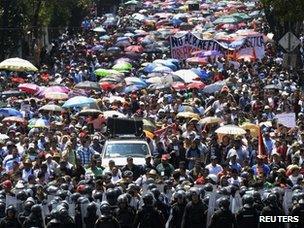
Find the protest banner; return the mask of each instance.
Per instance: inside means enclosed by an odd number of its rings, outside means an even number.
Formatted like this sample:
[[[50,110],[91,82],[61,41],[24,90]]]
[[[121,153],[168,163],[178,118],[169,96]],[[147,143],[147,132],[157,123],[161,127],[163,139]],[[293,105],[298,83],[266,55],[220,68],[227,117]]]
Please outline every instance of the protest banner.
[[[295,113],[281,113],[283,114],[278,114],[275,116],[277,119],[278,123],[284,125],[285,127],[292,128],[296,127],[296,117]]]
[[[217,51],[221,53],[225,56],[235,57],[247,55],[251,56],[258,59],[262,59],[265,54],[265,47],[264,38],[262,34],[249,35],[243,38],[230,43],[222,43],[216,40],[204,40],[198,37],[192,33],[189,32],[181,36],[171,36],[170,39],[171,53],[171,57],[176,59],[183,60],[191,57],[193,52],[200,51],[208,51],[212,50]]]

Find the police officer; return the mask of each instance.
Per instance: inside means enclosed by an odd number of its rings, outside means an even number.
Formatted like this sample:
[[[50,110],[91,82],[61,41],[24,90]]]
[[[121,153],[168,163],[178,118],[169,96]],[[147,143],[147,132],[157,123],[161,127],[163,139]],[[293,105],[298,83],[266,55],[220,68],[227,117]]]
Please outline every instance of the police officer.
[[[120,228],[120,227],[119,223],[115,217],[114,218],[111,212],[111,206],[106,202],[102,202],[101,206],[100,207],[101,217],[96,221],[95,228]]]
[[[154,196],[155,202],[154,204],[157,209],[157,210],[161,211],[166,221],[168,219],[170,210],[169,206],[164,203],[161,199],[161,193],[159,189],[157,188],[153,188],[151,191]]]
[[[98,218],[98,215],[96,214],[97,210],[97,207],[95,203],[93,202],[92,202],[88,204],[87,209],[87,215],[84,219],[84,221],[86,225],[86,227],[94,227],[95,224]]]
[[[67,205],[63,203],[64,204],[59,205],[57,208],[58,213],[59,215],[58,217],[60,221],[64,226],[66,228],[74,228],[75,224],[75,222],[73,218],[69,215],[68,209],[68,205]]]
[[[0,224],[0,228],[20,228],[22,227],[17,218],[16,217],[17,210],[16,209],[13,205],[11,205],[7,207],[6,212],[6,217],[2,220]]]
[[[182,190],[178,190],[178,191],[174,193],[173,197],[174,197],[175,202],[172,206],[169,218],[166,224],[166,228],[181,228],[182,220],[184,212],[186,205],[185,192]]]
[[[304,193],[300,193],[299,195],[298,193],[298,200],[296,204],[292,207],[290,215],[293,216],[299,216],[299,222],[295,223],[290,223],[290,228],[299,228],[304,227]]]
[[[161,228],[165,227],[164,219],[162,213],[155,208],[154,205],[154,199],[155,201],[153,194],[150,192],[144,195],[142,199],[144,204],[142,208],[137,211],[134,222],[134,227],[139,228]]]
[[[236,216],[237,226],[237,227],[241,228],[243,227],[250,228],[254,228],[258,227],[259,215],[257,211],[253,206],[254,200],[253,196],[249,194],[245,194],[242,198],[243,207],[239,210]]]
[[[253,195],[254,201],[253,206],[257,211],[260,214],[264,206],[264,205],[262,201],[260,193],[258,191],[254,191],[252,195]]]
[[[219,228],[223,227],[228,228],[232,228],[236,227],[236,224],[235,217],[229,209],[230,203],[229,199],[226,197],[222,197],[220,198],[219,198],[217,204],[218,202],[219,209],[213,214],[211,218],[211,222],[209,228]]]
[[[27,216],[28,217],[30,215],[32,206],[35,204],[34,199],[32,199],[31,197],[29,198],[24,202],[23,207],[24,210],[20,213],[19,212],[18,219],[21,224],[23,224]]]
[[[123,194],[119,196],[117,200],[118,206],[118,207],[115,211],[115,216],[117,219],[119,223],[121,228],[132,228],[135,215],[135,211],[129,206],[129,200],[127,194]]]
[[[6,203],[5,202],[1,200],[0,203],[0,223],[5,217],[5,211]]]
[[[33,227],[42,228],[44,227],[42,216],[42,210],[40,205],[36,204],[31,207],[31,211],[30,215],[26,218],[23,224],[23,228],[29,228]]]
[[[77,199],[77,203],[75,207],[75,218],[76,228],[82,228],[82,218],[81,205],[86,204],[88,204],[90,201],[85,197],[82,196]]]
[[[200,192],[198,188],[196,187],[191,187],[189,191],[191,197],[191,201],[187,203],[183,216],[182,223],[182,228],[188,228],[186,227],[197,228],[201,228],[206,227],[206,216],[207,208],[206,204],[204,204],[200,198]]]
[[[283,216],[284,214],[284,213],[280,208],[278,205],[278,200],[277,196],[273,193],[270,193],[267,197],[265,203],[266,204],[262,210],[261,212],[261,216]],[[270,223],[260,223],[260,228],[282,228],[284,227],[284,223],[277,221],[276,222]]]

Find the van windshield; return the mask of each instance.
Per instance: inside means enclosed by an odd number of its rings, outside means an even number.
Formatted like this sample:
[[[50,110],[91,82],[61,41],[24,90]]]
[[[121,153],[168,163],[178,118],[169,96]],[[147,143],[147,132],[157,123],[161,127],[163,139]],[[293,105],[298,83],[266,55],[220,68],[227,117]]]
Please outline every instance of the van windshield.
[[[148,153],[148,147],[146,144],[142,143],[127,143],[129,144],[123,143],[116,143],[116,142],[112,144],[108,144],[105,151],[105,158],[125,157],[131,156],[134,157],[144,158]]]

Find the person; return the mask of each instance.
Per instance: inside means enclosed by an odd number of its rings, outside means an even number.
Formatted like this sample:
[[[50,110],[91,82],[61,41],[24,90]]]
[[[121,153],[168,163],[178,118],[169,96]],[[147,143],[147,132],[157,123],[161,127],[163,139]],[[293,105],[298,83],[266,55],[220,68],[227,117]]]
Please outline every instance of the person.
[[[97,207],[95,203],[93,202],[92,202],[88,204],[87,209],[87,215],[84,219],[84,224],[85,222],[86,227],[94,227],[95,224],[98,218],[98,215],[96,214],[97,210]]]
[[[248,227],[249,228],[254,228],[258,227],[259,219],[259,215],[257,210],[253,207],[254,201],[254,200],[253,196],[249,194],[245,194],[242,198],[243,207],[237,212],[236,217],[236,228]]]
[[[190,147],[186,152],[186,159],[188,162],[188,169],[190,170],[194,167],[195,161],[202,158],[202,153],[198,146],[197,141],[193,139],[193,140]]]
[[[87,136],[82,139],[82,146],[77,149],[76,153],[83,166],[86,166],[90,164],[92,157],[93,156],[95,152],[90,146],[91,140],[89,136]]]
[[[304,226],[304,195],[303,193],[299,193],[297,197],[297,202],[294,204],[293,205],[290,212],[290,216],[299,216],[299,222],[290,224],[290,227],[293,228],[299,228]]]
[[[13,205],[9,205],[6,210],[6,215],[4,219],[0,222],[0,228],[22,228],[22,227],[16,216],[17,215],[17,211],[15,207]]]
[[[185,208],[182,220],[182,224],[181,227],[184,228],[190,227],[195,228],[202,228],[206,227],[206,219],[207,207],[204,202],[200,199],[200,193],[198,188],[196,187],[191,187],[189,191],[190,197],[191,197]]]
[[[149,192],[144,195],[142,199],[143,201],[143,207],[137,211],[134,221],[134,227],[141,228],[165,228],[164,219],[160,211],[156,210],[154,206],[154,198],[152,193]]]
[[[128,195],[127,194],[123,194],[119,196],[117,200],[118,204],[118,208],[115,211],[115,216],[117,219],[119,223],[121,228],[132,228],[135,215],[135,213],[134,211],[129,205]]]
[[[163,177],[169,177],[173,174],[174,170],[174,168],[172,164],[170,164],[168,160],[169,160],[170,156],[167,154],[163,154],[165,155],[162,155],[161,159],[161,163],[157,165],[156,169],[159,175]]]
[[[186,205],[185,192],[182,190],[178,190],[180,191],[175,192],[173,197],[175,201],[175,202],[172,206],[169,217],[166,224],[166,228],[181,228],[183,216]]]
[[[18,219],[21,224],[23,224],[26,218],[30,215],[32,206],[36,203],[35,202],[33,198],[29,197],[23,204],[24,211],[22,211],[22,212],[18,214]]]
[[[223,169],[221,165],[217,163],[217,157],[213,155],[212,157],[211,155],[211,163],[207,165],[206,166],[205,168],[209,170],[209,174],[213,174],[217,176],[219,174],[223,171]]]
[[[236,227],[236,224],[235,217],[232,213],[229,208],[230,204],[229,199],[226,197],[222,197],[216,201],[219,201],[217,202],[219,207],[219,209],[212,215],[211,220],[209,227],[210,228],[218,228],[223,227],[232,228]]]
[[[123,172],[128,171],[132,171],[134,180],[135,180],[141,176],[142,172],[141,168],[133,163],[133,159],[130,155],[127,159],[127,164],[123,167],[121,171]]]
[[[119,222],[117,220],[111,213],[111,208],[109,204],[105,202],[102,202],[100,208],[101,215],[96,222],[94,227],[97,228],[120,228]]]
[[[277,196],[273,193],[270,193],[267,197],[266,199],[266,203],[262,210],[260,215],[263,216],[283,216],[284,214],[284,212],[279,208],[278,204],[278,200]],[[284,223],[281,223],[277,221],[273,223],[260,223],[260,228],[282,228],[284,227]]]
[[[26,218],[22,226],[24,228],[29,228],[34,227],[43,228],[44,226],[42,215],[42,209],[40,205],[39,205],[36,204],[31,207],[31,212],[29,216],[27,217]]]

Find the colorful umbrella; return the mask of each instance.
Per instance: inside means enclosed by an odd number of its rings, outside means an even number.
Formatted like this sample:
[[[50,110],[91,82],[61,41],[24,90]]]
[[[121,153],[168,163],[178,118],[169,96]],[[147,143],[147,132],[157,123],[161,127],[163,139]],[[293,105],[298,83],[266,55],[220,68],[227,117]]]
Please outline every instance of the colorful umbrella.
[[[23,72],[35,72],[39,70],[33,65],[33,64],[26,60],[19,58],[11,58],[5,60],[0,63],[0,69],[12,71]]]
[[[59,92],[50,92],[45,94],[45,98],[51,100],[67,100],[68,98],[68,94]]]
[[[210,124],[219,123],[223,120],[217,117],[211,116],[208,117],[206,117],[200,120],[199,123],[202,124]]]
[[[102,82],[100,83],[99,84],[101,89],[105,91],[112,90],[116,88],[116,85],[112,83],[108,82]]]
[[[199,81],[194,81],[196,82],[193,82],[187,85],[187,88],[190,89],[196,89],[200,90],[204,88],[206,86],[203,82]]]
[[[126,62],[122,62],[115,64],[112,68],[113,70],[117,70],[118,72],[122,72],[127,71],[127,72],[131,70],[132,69],[132,65],[130,63]]]
[[[250,134],[254,137],[257,138],[259,133],[260,127],[258,125],[247,122],[245,123],[244,123],[240,126],[245,130],[250,130]]]
[[[17,116],[21,117],[22,115],[23,114],[19,111],[15,109],[11,108],[0,108],[0,116],[6,117],[11,116]]]
[[[136,45],[132,45],[127,47],[124,49],[124,51],[129,52],[133,52],[142,53],[144,50],[142,46]]]
[[[172,88],[177,91],[184,90],[186,90],[186,85],[184,83],[180,82],[176,82],[172,84]]]
[[[18,87],[19,90],[26,93],[30,94],[34,94],[39,91],[39,87],[40,88],[38,85],[31,83],[22,83],[24,84],[20,84]]]
[[[62,107],[59,106],[54,104],[47,104],[49,105],[45,105],[40,108],[39,107],[39,111],[48,111],[57,112],[61,112],[63,111]]]
[[[48,126],[49,125],[47,120],[40,118],[41,119],[37,119],[32,127],[35,128],[47,128]]]
[[[72,98],[71,98],[64,103],[62,107],[64,108],[81,107],[85,107],[96,103],[95,99],[82,96],[76,96]]]
[[[84,82],[79,82],[79,83],[75,85],[75,88],[81,89],[96,90],[100,90],[100,87],[98,83],[97,82],[87,81],[82,81]]]
[[[218,134],[229,135],[242,135],[246,134],[246,131],[242,128],[235,125],[226,125],[221,127],[220,127],[216,130],[214,131]]]
[[[2,121],[2,122],[6,122],[19,123],[25,124],[27,122],[24,118],[15,116],[8,116],[10,117],[5,117]]]
[[[95,74],[98,76],[102,77],[106,77],[112,75],[121,75],[121,72],[117,71],[118,70],[108,69],[101,69],[103,68],[95,70]]]
[[[189,69],[185,70],[187,69],[181,69],[183,70],[179,70],[173,73],[175,75],[179,77],[186,83],[190,83],[198,79],[199,77],[199,76]]]

